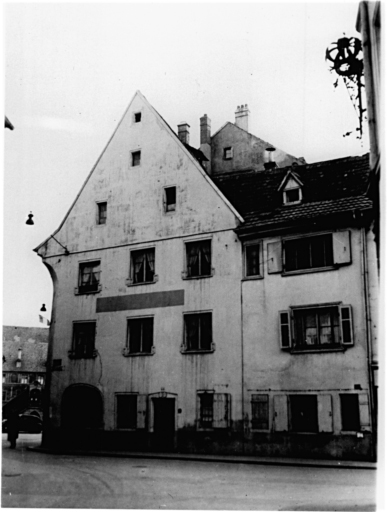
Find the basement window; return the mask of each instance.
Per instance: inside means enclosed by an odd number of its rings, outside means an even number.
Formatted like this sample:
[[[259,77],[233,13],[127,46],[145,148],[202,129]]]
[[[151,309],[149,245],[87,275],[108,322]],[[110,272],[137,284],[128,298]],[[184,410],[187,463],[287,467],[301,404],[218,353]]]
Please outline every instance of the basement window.
[[[254,430],[269,430],[269,394],[254,394],[251,396],[252,428]]]
[[[211,391],[200,391],[197,395],[197,426],[199,430],[206,430],[218,428],[226,428],[230,427],[231,415],[231,395],[224,393],[215,393]]]
[[[116,428],[122,430],[133,430],[145,428],[145,424],[147,400],[147,396],[134,393],[116,393],[115,397],[116,399]]]

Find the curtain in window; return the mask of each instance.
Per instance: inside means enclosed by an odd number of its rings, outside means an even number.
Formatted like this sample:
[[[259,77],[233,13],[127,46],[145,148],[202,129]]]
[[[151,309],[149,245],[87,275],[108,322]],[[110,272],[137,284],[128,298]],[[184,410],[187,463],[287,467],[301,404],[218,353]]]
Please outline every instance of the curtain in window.
[[[199,243],[189,243],[191,244],[187,244],[187,264],[188,276],[192,276],[199,275],[199,252],[200,248]]]
[[[145,253],[141,252],[138,252],[133,254],[134,274],[134,282],[136,283],[145,281],[144,280],[144,270],[145,262],[146,256],[145,258]]]
[[[198,315],[191,315],[185,317],[186,337],[186,346],[187,350],[197,350],[199,347],[199,320]]]
[[[209,241],[204,241],[206,242],[202,243],[201,249],[202,253],[202,262],[201,275],[210,275],[211,273],[211,242]]]
[[[145,280],[148,281],[153,281],[154,277],[155,259],[155,255],[154,250],[150,250],[145,253],[146,259],[146,271]]]

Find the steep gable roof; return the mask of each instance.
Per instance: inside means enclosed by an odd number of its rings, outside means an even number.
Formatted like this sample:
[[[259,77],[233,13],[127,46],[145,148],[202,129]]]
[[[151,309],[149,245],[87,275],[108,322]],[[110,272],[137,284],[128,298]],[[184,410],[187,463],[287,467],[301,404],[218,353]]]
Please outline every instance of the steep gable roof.
[[[296,173],[303,185],[303,199],[300,204],[292,205],[282,205],[282,193],[278,189],[287,175],[295,167],[279,168],[263,171],[248,171],[231,173],[217,176],[212,178],[225,195],[244,217],[245,223],[238,230],[241,234],[253,229],[266,229],[297,224],[319,218],[357,210],[367,211],[372,209],[372,201],[366,196],[369,174],[369,155],[358,157],[350,157],[300,166],[296,166]]]
[[[35,248],[34,251],[37,252],[55,235],[60,231],[91,177],[94,171],[97,167],[103,156],[127,115],[130,108],[135,98],[139,97],[143,102],[154,114],[164,130],[181,146],[188,157],[203,177],[232,212],[239,221],[243,222],[243,218],[230,202],[225,197],[218,187],[216,187],[201,165],[203,161],[207,160],[202,152],[180,141],[177,135],[163,118],[145,98],[140,91],[137,91],[130,102],[108,142],[94,165],[88,175],[75,199],[60,225],[54,232],[54,233]]]

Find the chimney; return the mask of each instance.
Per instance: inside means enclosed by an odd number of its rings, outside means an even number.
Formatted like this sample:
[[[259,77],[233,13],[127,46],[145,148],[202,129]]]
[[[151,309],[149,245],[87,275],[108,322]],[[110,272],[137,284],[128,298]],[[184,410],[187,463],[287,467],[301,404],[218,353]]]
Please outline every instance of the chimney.
[[[267,161],[264,164],[265,171],[266,170],[272,169],[277,167],[277,165],[275,161],[273,161],[273,154],[276,150],[276,148],[270,146],[265,149],[267,157]]]
[[[203,162],[207,173],[211,175],[211,121],[205,113],[204,116],[200,118],[200,151],[205,155],[208,160],[207,162]]]
[[[236,111],[235,114],[235,124],[240,128],[246,130],[244,131],[249,131],[249,114],[250,112],[247,104],[239,106],[238,106]]]
[[[182,143],[189,144],[189,132],[190,126],[188,123],[184,122],[183,122],[178,125],[178,136]]]
[[[204,116],[200,118],[200,144],[211,144],[211,121],[207,116],[207,114],[204,114]]]

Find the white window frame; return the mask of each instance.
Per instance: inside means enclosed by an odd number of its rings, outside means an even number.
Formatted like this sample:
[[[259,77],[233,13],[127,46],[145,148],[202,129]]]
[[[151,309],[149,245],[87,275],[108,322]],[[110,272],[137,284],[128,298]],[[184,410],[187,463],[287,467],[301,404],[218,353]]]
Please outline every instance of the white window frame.
[[[223,148],[223,160],[232,160],[233,158],[233,146],[228,146]]]
[[[286,205],[293,205],[300,204],[302,201],[302,189],[299,185],[298,187],[285,188],[283,191],[283,204]],[[288,201],[287,194],[287,192],[290,192],[295,190],[298,190],[299,194],[298,195],[298,199],[295,201]]]
[[[283,310],[278,312],[279,317],[279,335],[280,349],[284,351],[289,351],[293,354],[330,352],[331,351],[342,351],[349,347],[354,346],[354,336],[353,315],[352,306],[338,302],[333,303],[316,304],[297,306],[290,306],[288,310]],[[295,344],[295,338],[296,334],[294,314],[295,311],[305,311],[325,308],[337,308],[337,312],[339,325],[340,339],[339,343],[325,346],[321,344],[312,345],[301,348]],[[289,339],[289,345],[285,344],[282,327],[286,331]],[[345,336],[344,329],[349,337],[349,341],[344,341]],[[349,326],[349,333],[344,327],[344,323]],[[285,323],[285,314],[289,320]],[[344,317],[344,310],[347,317]]]

